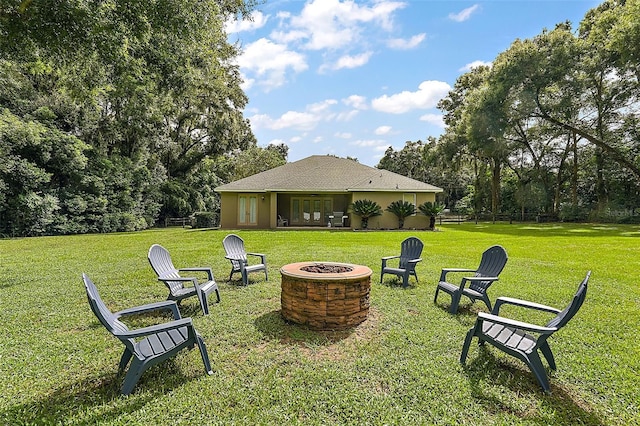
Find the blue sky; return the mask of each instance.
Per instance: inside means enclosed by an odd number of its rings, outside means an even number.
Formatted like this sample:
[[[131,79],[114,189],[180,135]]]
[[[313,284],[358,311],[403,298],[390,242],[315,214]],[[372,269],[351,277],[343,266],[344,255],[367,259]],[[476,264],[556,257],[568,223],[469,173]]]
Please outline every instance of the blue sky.
[[[254,12],[254,21],[228,23],[229,42],[239,43],[243,51],[238,61],[244,81],[243,88],[249,99],[245,112],[260,146],[284,142],[289,148],[289,161],[295,161],[314,154],[356,157],[363,164],[375,166],[389,146],[399,150],[409,141],[426,140],[428,136],[438,137],[444,130],[440,112],[435,105],[447,94],[459,76],[477,64],[489,64],[515,40],[534,37],[545,28],[552,29],[558,22],[571,21],[575,30],[587,11],[602,2],[581,0],[495,1],[480,2],[417,0],[402,1],[268,0]]]

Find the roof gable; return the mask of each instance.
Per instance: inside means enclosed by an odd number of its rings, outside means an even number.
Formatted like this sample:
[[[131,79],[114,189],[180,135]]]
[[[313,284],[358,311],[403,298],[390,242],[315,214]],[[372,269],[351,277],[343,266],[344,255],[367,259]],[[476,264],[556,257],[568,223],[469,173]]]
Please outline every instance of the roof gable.
[[[442,189],[386,170],[370,167],[359,163],[353,160],[329,156],[315,155],[268,170],[215,188],[216,192],[346,192],[375,191],[442,192]]]

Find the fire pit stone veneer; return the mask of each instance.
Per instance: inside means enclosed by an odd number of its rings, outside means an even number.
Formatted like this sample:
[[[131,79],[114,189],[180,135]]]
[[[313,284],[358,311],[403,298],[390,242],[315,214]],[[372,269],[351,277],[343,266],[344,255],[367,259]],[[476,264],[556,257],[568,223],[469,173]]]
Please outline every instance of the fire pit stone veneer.
[[[282,276],[281,287],[281,305],[283,318],[288,321],[304,325],[317,330],[341,330],[353,327],[361,323],[367,319],[369,310],[369,299],[372,270],[366,266],[332,262],[301,262],[284,265],[280,270]]]

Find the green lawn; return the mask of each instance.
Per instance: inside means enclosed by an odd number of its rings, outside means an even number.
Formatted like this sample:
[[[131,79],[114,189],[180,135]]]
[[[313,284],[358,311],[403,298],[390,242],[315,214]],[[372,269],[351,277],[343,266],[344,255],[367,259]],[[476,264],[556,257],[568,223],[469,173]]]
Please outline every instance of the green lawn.
[[[239,231],[249,251],[268,253],[269,281],[257,273],[248,287],[226,281],[230,269],[220,242],[228,232],[174,228],[136,233],[0,240],[0,316],[3,329],[0,350],[0,424],[321,424],[638,424],[640,420],[640,351],[637,339],[640,329],[640,227],[634,226],[483,224],[454,224],[438,227],[439,232],[417,231],[394,232],[304,231]],[[181,305],[182,316],[190,316],[207,344],[215,375],[205,376],[198,351],[184,351],[171,360],[147,371],[130,397],[119,396],[122,377],[115,374],[123,346],[100,325],[89,309],[80,275],[87,272],[113,311],[167,298],[163,284],[157,282],[145,256],[150,245],[159,242],[171,252],[176,266],[211,266],[218,280],[223,301],[204,318],[194,297]],[[500,280],[489,289],[492,300],[503,294],[564,308],[588,270],[593,270],[586,302],[576,317],[550,340],[559,369],[551,373],[552,395],[545,395],[525,365],[489,346],[479,349],[474,340],[465,369],[458,362],[464,337],[482,306],[464,301],[459,315],[449,315],[447,294],[441,294],[437,305],[432,300],[441,267],[476,267],[481,252],[493,243],[505,246],[510,258]],[[315,332],[284,323],[280,315],[280,265],[304,260],[322,260],[365,264],[373,270],[370,319],[350,332]],[[391,275],[379,284],[380,257],[398,254],[400,242],[412,234],[424,241],[423,261],[418,267],[419,282],[404,290]],[[526,316],[514,309],[514,318],[545,322],[542,314]],[[138,324],[164,319],[159,317],[137,318]]]

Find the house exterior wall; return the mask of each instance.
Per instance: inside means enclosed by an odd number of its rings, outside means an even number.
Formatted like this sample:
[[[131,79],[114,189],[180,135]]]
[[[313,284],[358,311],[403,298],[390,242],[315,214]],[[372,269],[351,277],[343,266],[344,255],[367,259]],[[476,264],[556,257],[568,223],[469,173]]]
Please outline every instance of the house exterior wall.
[[[271,226],[271,208],[272,198],[270,193],[226,193],[221,193],[220,203],[221,201],[220,212],[220,227],[223,229],[269,229]],[[245,225],[239,222],[239,198],[244,196],[247,200],[255,196],[255,204],[256,208],[255,215],[255,223],[251,223],[247,218]]]
[[[277,219],[278,213],[288,220],[289,212],[289,202],[292,195],[271,193],[236,193],[222,192],[221,196],[220,225],[221,229],[272,229],[277,227]],[[377,202],[382,208],[383,215],[369,219],[368,229],[398,229],[398,219],[394,214],[385,210],[393,201],[402,200],[404,195],[408,198],[415,196],[416,206],[428,201],[435,202],[435,193],[371,192],[355,192],[351,194],[338,194],[339,200],[343,200],[345,205],[351,198],[351,202],[358,200],[367,199]],[[239,223],[239,197],[251,198],[255,196],[256,210],[256,223],[252,224],[248,221],[244,224]],[[404,228],[409,229],[413,228],[424,229],[428,227],[428,218],[419,212],[415,215],[405,219]],[[343,210],[350,220],[350,227],[354,229],[361,229],[361,219],[348,210],[347,205]]]
[[[382,208],[383,212],[382,216],[370,218],[368,222],[368,229],[398,229],[398,217],[385,209],[394,201],[402,200],[405,193],[409,199],[411,195],[415,195],[416,207],[428,201],[435,202],[436,197],[435,193],[372,192],[357,192],[353,194],[353,202],[359,200],[368,199],[377,202]],[[410,229],[414,228],[421,229],[426,229],[430,219],[418,211],[417,215],[405,218],[404,229]],[[362,229],[361,218],[350,212],[349,215],[351,219],[351,227],[355,229]]]

